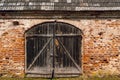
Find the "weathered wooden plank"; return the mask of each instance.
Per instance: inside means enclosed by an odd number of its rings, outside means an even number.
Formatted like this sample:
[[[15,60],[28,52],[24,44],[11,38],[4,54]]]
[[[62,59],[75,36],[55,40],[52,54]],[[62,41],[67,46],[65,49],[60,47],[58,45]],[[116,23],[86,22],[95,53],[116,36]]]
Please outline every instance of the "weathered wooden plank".
[[[53,37],[53,34],[27,34],[26,37]],[[81,34],[55,34],[55,37],[70,37],[81,36]]]
[[[76,67],[77,67],[80,72],[82,72],[81,67],[80,69],[80,65],[79,67],[78,65],[75,61],[71,56],[67,49],[65,47],[59,39],[57,39],[63,48],[66,52],[66,53],[68,56],[72,61]]]
[[[50,38],[47,43],[46,43],[42,49],[43,50],[40,50],[38,54],[36,56],[33,61],[28,68],[28,70],[31,68],[40,55],[44,50],[50,42],[52,39],[53,38]]]

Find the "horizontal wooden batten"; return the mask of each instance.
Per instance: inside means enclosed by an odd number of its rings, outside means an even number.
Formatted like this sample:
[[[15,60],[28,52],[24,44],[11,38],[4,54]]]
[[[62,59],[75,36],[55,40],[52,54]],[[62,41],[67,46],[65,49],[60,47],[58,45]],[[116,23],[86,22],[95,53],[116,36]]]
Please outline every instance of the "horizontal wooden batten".
[[[69,73],[65,72],[64,74],[64,72],[60,73],[55,72],[56,75],[61,75],[59,74],[64,75],[72,75],[70,74],[78,75],[83,74],[79,72],[78,74],[77,72],[75,73],[76,72],[71,73],[73,72]],[[25,73],[28,74],[33,74],[46,75],[51,75],[52,73],[47,72],[49,73],[42,73],[29,71]]]
[[[32,35],[26,35],[26,37],[53,37],[53,35],[51,34],[46,34],[48,35],[44,34],[34,34]],[[79,34],[55,34],[55,37],[67,37],[78,36],[82,36]]]

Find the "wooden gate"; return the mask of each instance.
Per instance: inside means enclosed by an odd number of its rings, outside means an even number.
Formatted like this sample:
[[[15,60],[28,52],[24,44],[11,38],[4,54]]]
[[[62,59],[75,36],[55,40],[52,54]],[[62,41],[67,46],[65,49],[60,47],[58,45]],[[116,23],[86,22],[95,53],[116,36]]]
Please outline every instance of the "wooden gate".
[[[80,75],[82,71],[81,70],[81,41],[82,39],[81,34],[81,30],[80,30],[72,25],[66,23],[58,22],[48,22],[38,25],[35,26],[27,31],[25,35],[26,37],[26,73],[28,77],[67,77],[78,76]]]

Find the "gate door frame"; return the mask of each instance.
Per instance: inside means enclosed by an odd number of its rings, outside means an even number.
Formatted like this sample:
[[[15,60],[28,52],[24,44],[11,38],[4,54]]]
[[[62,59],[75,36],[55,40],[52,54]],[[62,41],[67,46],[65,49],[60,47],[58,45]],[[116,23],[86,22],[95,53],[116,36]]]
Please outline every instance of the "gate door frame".
[[[28,78],[29,77],[69,77],[80,76],[78,75],[82,74],[82,59],[81,61],[82,53],[82,49],[81,51],[82,45],[82,31],[74,26],[70,24],[61,22],[56,22],[56,21],[54,22],[46,22],[36,25],[25,32],[25,49],[26,53],[25,60],[25,72]],[[48,72],[48,74],[43,72],[39,72],[40,69],[36,69],[38,70],[38,72],[34,72],[35,70],[32,71],[32,69],[35,63],[36,63],[37,66],[37,67],[41,68],[41,66],[44,67],[46,67],[37,63],[36,62],[38,58],[40,58],[41,53],[42,54],[46,54],[45,56],[49,54],[50,54],[49,57],[53,56],[52,57],[51,60],[47,59],[52,63],[52,67],[51,65],[46,72]],[[43,48],[37,49],[40,51],[36,54],[35,52],[35,56],[33,54],[33,52],[29,52],[28,50],[33,50],[34,49],[33,47],[37,48],[34,46],[37,45],[39,46],[42,43],[39,43],[40,42],[42,37],[47,37],[46,40],[46,41],[42,47]],[[37,33],[37,29],[39,32],[43,31],[44,29],[40,31],[41,26],[44,27],[45,29],[45,30],[50,31],[50,32],[46,34],[40,33]],[[76,51],[74,49],[72,53],[71,50],[69,50],[71,46],[69,44],[74,44],[72,46],[72,48],[76,47],[76,49],[80,53],[74,52]],[[46,49],[48,49],[47,46],[51,46],[52,44],[52,48],[49,48],[52,53],[52,54],[49,52],[42,52]],[[32,56],[30,56],[30,57],[34,58],[32,60],[31,58],[31,62],[29,65],[28,63],[30,59],[29,60],[29,56],[28,53],[31,53]],[[60,58],[56,58],[57,53],[62,54],[62,57]],[[71,28],[67,34],[67,28],[68,26],[68,30],[71,26]],[[32,44],[33,42],[33,40],[38,43],[37,44]],[[67,72],[67,69],[69,68],[72,72],[71,72]],[[52,26],[53,27],[48,30],[47,29]],[[61,32],[61,34],[57,34],[57,32]],[[69,64],[69,65],[70,66],[66,65],[66,63],[70,63]],[[67,39],[69,43],[68,45],[68,42],[66,45]],[[57,61],[58,59],[58,64],[59,66],[57,66]],[[75,71],[72,70],[73,69],[75,68],[76,67]],[[28,48],[31,46],[32,46],[31,49]],[[61,28],[65,28],[66,30],[65,30]],[[73,41],[70,43],[70,42],[72,39]],[[37,42],[36,39],[37,39],[39,41]],[[61,65],[60,65],[59,60],[61,63]],[[48,64],[45,61],[46,65]],[[45,28],[45,26],[46,26],[48,27]],[[76,44],[77,46],[77,47],[75,46]],[[67,60],[65,59],[66,57],[67,59]],[[46,25],[44,26],[41,25]],[[69,45],[68,47],[66,46]],[[81,49],[79,50],[78,50],[77,49]],[[64,68],[66,69],[61,69]],[[36,38],[34,37],[38,37]],[[30,41],[31,39],[31,43]],[[57,51],[58,49],[58,53]],[[57,57],[59,57],[58,55]],[[75,59],[74,57],[75,55]],[[50,69],[50,73],[49,71]],[[78,42],[79,41],[81,42]],[[79,43],[81,44],[78,44]],[[61,51],[63,52],[60,52]],[[77,58],[79,59],[76,59]],[[62,65],[62,68],[61,66]]]

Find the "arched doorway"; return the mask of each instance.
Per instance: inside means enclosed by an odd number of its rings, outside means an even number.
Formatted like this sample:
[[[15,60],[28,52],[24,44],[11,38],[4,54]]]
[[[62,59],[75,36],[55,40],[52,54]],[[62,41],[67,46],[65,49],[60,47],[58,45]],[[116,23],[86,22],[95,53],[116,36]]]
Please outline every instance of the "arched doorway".
[[[26,41],[26,73],[28,77],[67,77],[78,76],[80,75],[82,71],[81,70],[81,47],[82,41],[81,30],[72,25],[66,23],[60,22],[46,22],[35,26],[30,29],[25,33]]]

